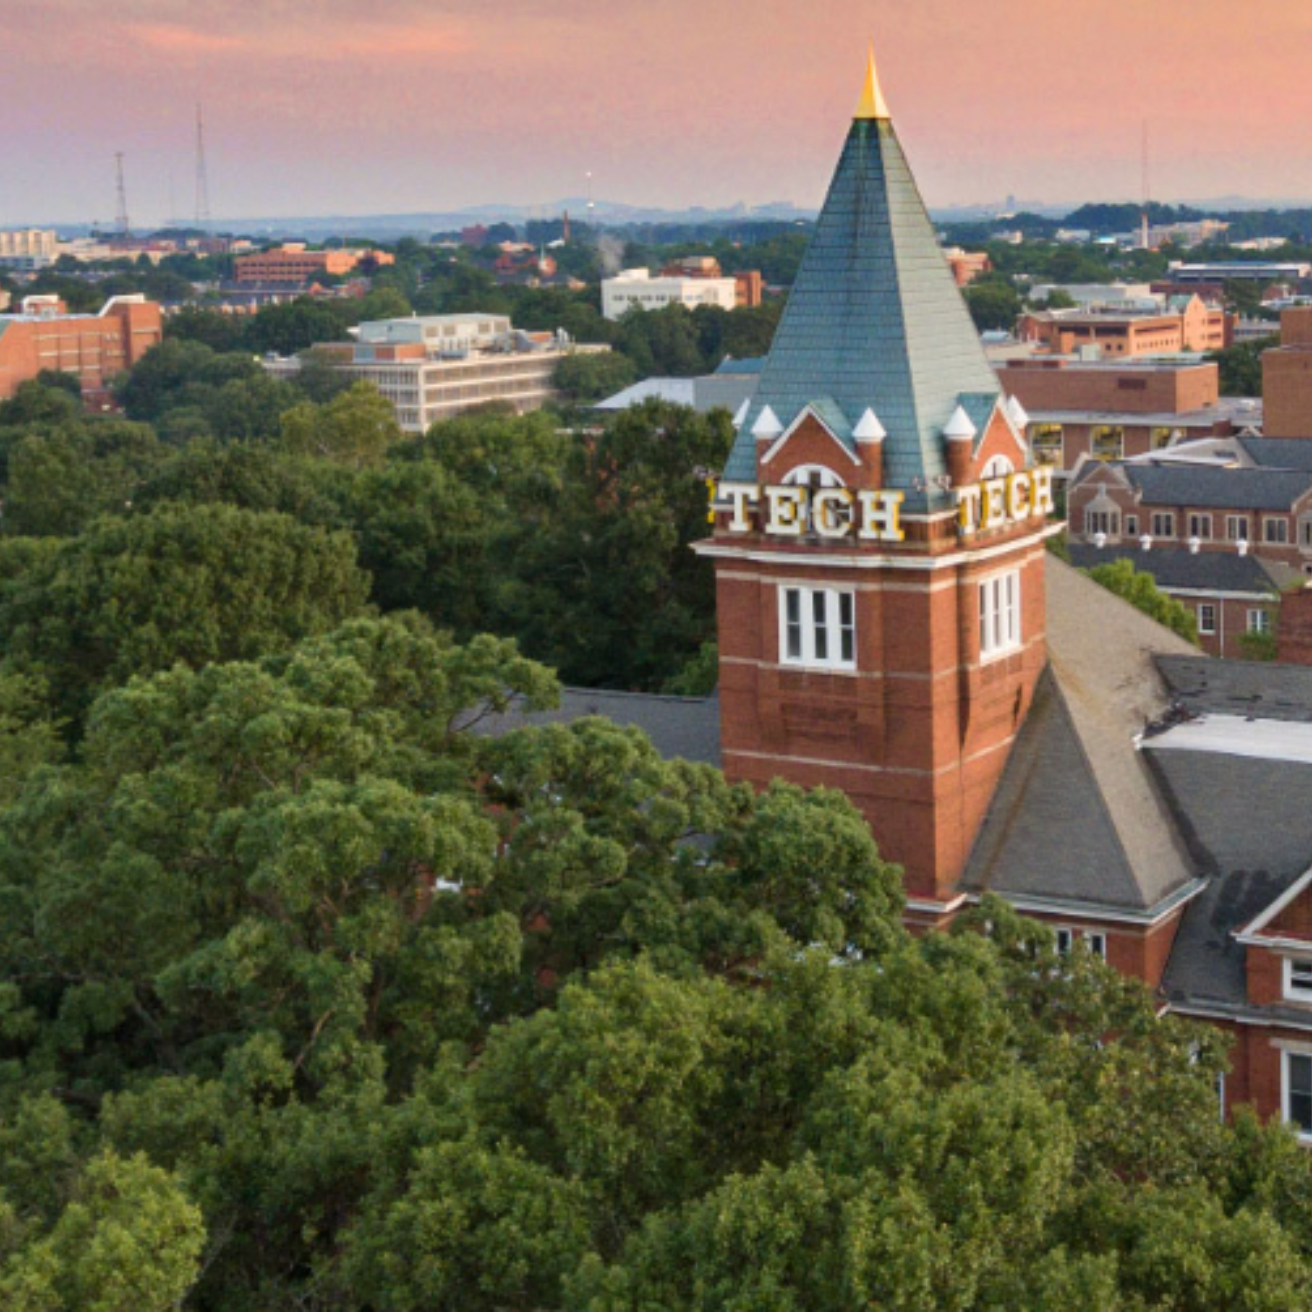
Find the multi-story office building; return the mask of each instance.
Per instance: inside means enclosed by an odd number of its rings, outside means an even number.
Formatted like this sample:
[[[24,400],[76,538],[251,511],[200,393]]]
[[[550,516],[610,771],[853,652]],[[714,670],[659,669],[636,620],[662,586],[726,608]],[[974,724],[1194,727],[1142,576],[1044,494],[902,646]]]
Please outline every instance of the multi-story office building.
[[[1186,352],[1208,352],[1222,349],[1230,344],[1230,318],[1220,306],[1206,304],[1198,296],[1172,298],[1163,312],[1054,310],[1030,312],[1020,318],[1016,334],[1024,341],[1034,342],[1053,355],[1068,354],[1080,348],[1095,348],[1104,358],[1119,359]]]
[[[133,366],[148,349],[162,341],[161,308],[138,294],[112,297],[97,315],[70,315],[56,296],[29,296],[22,300],[20,314],[0,316],[0,401],[11,396],[22,382],[35,378],[43,369],[71,373],[80,379],[84,394],[92,398],[103,392],[114,375]]]
[[[507,316],[466,314],[378,321],[360,325],[355,342],[324,344],[315,348],[317,355],[354,380],[370,382],[393,404],[400,426],[408,432],[423,433],[435,422],[492,402],[504,403],[520,414],[539,408],[556,395],[552,379],[559,362],[572,353],[609,351],[609,346],[577,346],[563,334],[514,331]],[[291,377],[302,367],[299,358],[265,360],[265,368],[276,376]]]
[[[602,282],[602,313],[606,319],[617,320],[631,309],[658,310],[672,304],[679,304],[692,309],[706,304],[732,311],[738,304],[738,288],[734,277],[677,276],[653,278],[647,269],[630,269]]]
[[[55,261],[58,254],[58,236],[54,230],[36,229],[0,231],[0,268],[33,271],[46,267]]]
[[[303,243],[287,243],[278,249],[236,257],[234,261],[234,272],[237,283],[306,283],[325,275],[343,276],[352,272],[367,260],[378,267],[394,264],[394,255],[381,251],[357,249],[308,250]]]
[[[1262,403],[1256,399],[1221,397],[1218,365],[1190,358],[1116,361],[1038,355],[1002,362],[996,370],[1006,393],[1022,407],[1025,427],[1036,460],[1068,473],[1084,456],[1099,460],[1117,460],[1158,451],[1187,440],[1259,430],[1262,420]]]

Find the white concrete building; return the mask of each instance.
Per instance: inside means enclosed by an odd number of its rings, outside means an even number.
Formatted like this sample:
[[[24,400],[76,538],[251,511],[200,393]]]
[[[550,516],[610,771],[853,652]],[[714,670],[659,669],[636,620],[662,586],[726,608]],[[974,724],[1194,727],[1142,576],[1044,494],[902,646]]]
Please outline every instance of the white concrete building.
[[[736,284],[733,278],[652,277],[647,269],[630,269],[602,282],[602,313],[606,319],[617,320],[631,309],[657,310],[671,304],[681,304],[690,309],[703,305],[711,305],[732,311],[736,305]]]
[[[563,333],[532,333],[513,329],[507,316],[476,313],[374,321],[360,324],[353,343],[328,343],[314,347],[315,354],[355,381],[372,382],[393,407],[402,430],[422,434],[435,422],[491,402],[503,402],[519,414],[537,409],[555,396],[554,373],[561,360],[573,353],[610,351],[608,346],[576,345]],[[301,368],[300,358],[270,357],[263,362],[265,370],[277,377],[293,377]]]
[[[46,267],[54,261],[57,256],[58,237],[54,230],[24,229],[18,230],[0,231],[0,267],[24,270],[35,270]]]

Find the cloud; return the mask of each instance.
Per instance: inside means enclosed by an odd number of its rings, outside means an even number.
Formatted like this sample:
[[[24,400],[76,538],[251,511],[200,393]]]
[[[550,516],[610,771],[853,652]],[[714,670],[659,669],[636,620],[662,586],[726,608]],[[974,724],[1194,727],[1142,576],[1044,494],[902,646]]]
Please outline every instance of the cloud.
[[[148,48],[172,55],[204,55],[247,51],[252,43],[242,37],[211,32],[203,32],[178,26],[153,24],[136,24],[127,29],[132,38]]]

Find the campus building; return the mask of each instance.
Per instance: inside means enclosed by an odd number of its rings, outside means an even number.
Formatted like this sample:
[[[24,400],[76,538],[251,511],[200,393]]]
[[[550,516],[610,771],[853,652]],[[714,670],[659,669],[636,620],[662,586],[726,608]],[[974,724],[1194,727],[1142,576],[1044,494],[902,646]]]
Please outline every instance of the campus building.
[[[732,277],[685,276],[652,277],[648,269],[626,269],[614,277],[601,280],[602,314],[606,319],[617,320],[632,309],[658,310],[675,303],[691,310],[706,304],[730,311],[737,307],[739,294],[737,281]]]
[[[1052,470],[1035,463],[1016,412],[989,367],[925,210],[875,78],[873,67],[807,252],[714,498],[711,534],[694,548],[716,571],[720,658],[719,695],[703,700],[570,690],[548,720],[599,714],[646,729],[661,752],[720,765],[730,778],[761,786],[776,778],[843,789],[867,818],[882,853],[904,865],[909,925],[928,931],[991,892],[1054,928],[1059,951],[1086,949],[1152,989],[1164,1010],[1219,1025],[1236,1039],[1224,1106],[1251,1102],[1263,1116],[1284,1117],[1312,1144],[1312,737],[1312,668],[1214,660],[1055,557],[1045,545],[1063,527],[1051,512]],[[514,713],[486,730],[495,733],[526,718]],[[1312,652],[1312,615],[1303,643]]]
[[[131,368],[149,348],[162,341],[161,307],[137,294],[112,297],[96,315],[70,315],[56,296],[36,295],[25,297],[18,314],[0,316],[0,401],[11,397],[21,383],[35,378],[43,370],[63,371],[80,378],[85,399],[92,405],[106,394],[109,381],[118,373]]]
[[[304,243],[285,243],[280,248],[234,258],[234,276],[237,283],[285,284],[298,283],[305,284],[325,275],[344,276],[353,272],[366,261],[377,267],[393,264],[395,257],[387,252],[361,249],[308,250]]]
[[[1024,411],[1026,434],[1036,460],[1066,474],[1086,456],[1097,460],[1117,460],[1163,450],[1181,442],[1260,430],[1263,416],[1261,400],[1220,396],[1219,366],[1191,358],[1114,361],[1039,355],[999,362],[996,370],[1004,390]]]
[[[325,343],[313,348],[316,356],[351,379],[372,383],[393,406],[400,426],[407,432],[424,433],[433,423],[492,402],[503,403],[519,414],[537,409],[556,396],[553,379],[558,364],[571,353],[609,351],[609,346],[577,346],[561,333],[529,333],[513,329],[508,316],[472,313],[440,316],[417,316],[361,324],[352,343]],[[275,377],[293,377],[302,367],[301,358],[270,357],[263,365]]]
[[[1162,312],[1060,310],[1032,311],[1021,316],[1017,326],[1017,337],[1055,355],[1066,355],[1083,348],[1095,349],[1105,358],[1121,360],[1135,357],[1190,352],[1212,352],[1231,345],[1231,319],[1221,306],[1205,303],[1199,296],[1173,297]]]
[[[54,230],[34,229],[0,231],[0,268],[23,271],[37,271],[53,263],[58,256],[58,235]]]

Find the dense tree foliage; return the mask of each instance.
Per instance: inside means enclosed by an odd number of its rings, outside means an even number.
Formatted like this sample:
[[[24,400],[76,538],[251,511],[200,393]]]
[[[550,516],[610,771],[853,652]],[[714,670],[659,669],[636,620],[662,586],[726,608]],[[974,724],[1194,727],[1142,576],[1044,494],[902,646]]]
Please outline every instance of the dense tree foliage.
[[[1191,643],[1198,644],[1197,620],[1194,611],[1159,589],[1151,573],[1137,570],[1130,560],[1122,559],[1093,567],[1087,571],[1090,578]]]

